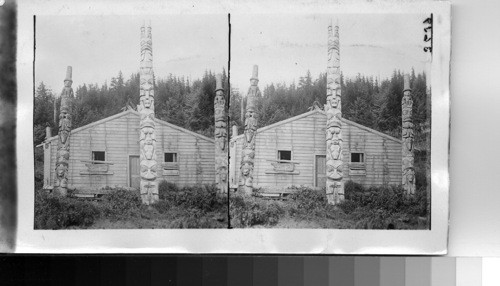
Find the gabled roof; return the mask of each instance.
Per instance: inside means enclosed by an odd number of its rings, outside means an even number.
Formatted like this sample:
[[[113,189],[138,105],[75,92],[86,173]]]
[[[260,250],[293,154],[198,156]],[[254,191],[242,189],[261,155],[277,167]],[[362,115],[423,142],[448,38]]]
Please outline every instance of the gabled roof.
[[[129,109],[119,113],[85,125],[72,130],[71,129],[71,134],[80,132],[84,130],[95,126],[121,117],[130,114],[137,116],[141,116],[139,112],[134,110]],[[155,118],[155,122],[171,128],[192,135],[201,139],[214,143],[215,140],[205,136],[197,133],[178,126],[159,119]],[[45,143],[57,139],[58,135],[51,137],[43,142]]]
[[[305,113],[286,119],[264,127],[257,129],[256,133],[264,132],[264,131],[278,127],[278,126],[292,122],[318,113],[322,115],[326,116],[325,112],[319,109],[315,109]],[[346,119],[341,117],[341,121],[347,124],[364,130],[380,136],[396,142],[401,144],[402,140],[396,138],[386,134],[373,129],[360,124]],[[231,137],[231,141],[238,140],[244,136],[244,133],[237,136],[232,138]]]

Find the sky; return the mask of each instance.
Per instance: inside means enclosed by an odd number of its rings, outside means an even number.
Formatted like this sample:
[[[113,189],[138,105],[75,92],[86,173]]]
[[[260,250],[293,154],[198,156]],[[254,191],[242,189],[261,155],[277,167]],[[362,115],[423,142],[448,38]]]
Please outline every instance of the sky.
[[[322,72],[326,72],[327,46],[327,27],[331,21],[339,23],[341,69],[345,77],[352,78],[359,74],[383,79],[389,77],[396,68],[407,73],[413,68],[418,72],[430,69],[430,56],[423,52],[424,20],[427,15],[417,14],[343,14],[339,15],[277,14],[231,14],[231,86],[244,94],[248,88],[253,65],[259,65],[259,85],[262,89],[268,84],[281,82],[296,83],[309,70],[314,80]],[[228,51],[228,19],[226,14],[199,15],[123,16],[41,16],[36,18],[36,45],[35,82],[37,86],[42,81],[57,94],[62,89],[67,65],[73,66],[73,87],[83,84],[110,82],[121,70],[126,81],[131,74],[139,71],[140,43],[140,28],[143,22],[151,22],[153,41],[153,63],[156,77],[164,78],[171,74],[193,79],[201,78],[206,70],[221,72],[223,68],[227,71]]]
[[[359,73],[363,75],[384,78],[390,77],[395,68],[408,73],[414,67],[416,72],[430,70],[430,56],[423,52],[424,42],[423,22],[428,15],[416,14],[375,14],[303,15],[298,14],[286,15],[263,14],[259,15],[231,15],[231,85],[245,94],[248,87],[253,65],[259,65],[259,86],[262,88],[273,82],[298,83],[299,79],[309,71],[315,80],[321,72],[326,72],[327,58],[327,27],[332,20],[334,25],[338,18],[339,27],[341,71],[348,78],[354,77]]]
[[[131,74],[139,72],[140,62],[140,28],[145,21],[147,25],[151,20],[153,45],[153,66],[156,77],[164,78],[171,74],[194,79],[201,78],[207,69],[218,73],[227,68],[228,54],[228,23],[226,14],[218,15],[169,15],[144,17],[135,16],[41,16],[36,18],[35,86],[42,81],[54,92],[59,93],[62,89],[67,66],[73,66],[73,88],[83,84],[97,83],[101,86],[106,80],[108,84],[121,70],[126,81]]]

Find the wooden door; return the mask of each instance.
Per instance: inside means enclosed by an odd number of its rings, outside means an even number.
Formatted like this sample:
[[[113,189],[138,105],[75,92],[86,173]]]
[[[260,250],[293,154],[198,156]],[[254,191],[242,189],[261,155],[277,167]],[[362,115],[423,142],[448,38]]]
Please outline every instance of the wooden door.
[[[324,155],[316,155],[315,170],[315,187],[326,187],[326,156]]]
[[[139,156],[130,156],[129,159],[129,183],[130,187],[139,189],[140,187],[140,160]]]

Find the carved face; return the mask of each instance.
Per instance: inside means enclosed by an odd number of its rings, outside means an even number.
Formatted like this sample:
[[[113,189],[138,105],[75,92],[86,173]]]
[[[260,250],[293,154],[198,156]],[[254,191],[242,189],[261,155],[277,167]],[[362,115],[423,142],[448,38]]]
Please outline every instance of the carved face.
[[[216,121],[215,126],[218,129],[227,130],[225,129],[227,126],[226,122],[222,121]]]
[[[339,161],[329,160],[326,165],[327,169],[327,176],[331,179],[335,180],[339,180],[343,178],[343,174],[342,165],[341,161]]]
[[[334,108],[338,108],[340,101],[340,97],[339,97],[335,95],[336,96],[332,96],[328,98],[330,105],[330,107]]]
[[[141,181],[140,186],[140,190],[142,195],[146,194],[153,195],[157,194],[157,182],[151,181]]]
[[[68,151],[64,149],[60,149],[59,152],[59,160],[61,161],[70,159],[69,158],[69,153]]]
[[[145,179],[146,180],[154,180],[157,176],[157,163],[153,161],[142,160],[140,167],[141,169],[141,178]]]
[[[227,130],[224,128],[216,128],[215,131],[215,137],[226,137],[227,133]]]
[[[72,83],[73,82],[69,80],[65,80],[64,83],[64,87],[69,88],[71,88]]]
[[[154,98],[148,94],[150,93],[148,92],[143,95],[145,96],[141,96],[141,101],[144,107],[149,109],[153,106],[154,102]]]
[[[249,175],[251,171],[252,167],[250,163],[245,162],[243,165],[242,169],[242,173],[245,177]]]
[[[405,170],[405,176],[404,174],[407,183],[411,183],[412,184],[414,182],[415,178],[415,174],[413,169],[410,168]]]
[[[402,161],[403,161],[403,168],[407,169],[408,168],[413,167],[414,163],[414,158],[412,157],[404,157]]]
[[[145,145],[152,145],[154,140],[155,141],[156,141],[154,133],[154,129],[151,127],[143,127],[141,130],[141,134],[140,139],[142,142],[143,140]]]
[[[58,178],[60,178],[64,177],[68,170],[68,167],[64,164],[59,164],[56,169],[56,174]]]

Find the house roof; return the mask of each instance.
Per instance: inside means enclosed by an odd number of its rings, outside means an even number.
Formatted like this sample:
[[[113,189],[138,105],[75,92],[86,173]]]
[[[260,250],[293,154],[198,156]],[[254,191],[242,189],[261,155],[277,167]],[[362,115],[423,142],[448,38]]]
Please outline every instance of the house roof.
[[[315,109],[305,113],[286,119],[264,127],[257,129],[256,133],[264,132],[264,131],[275,128],[281,125],[285,124],[307,117],[318,113],[326,116],[325,112],[319,109]],[[380,136],[396,142],[401,144],[402,140],[396,138],[386,134],[373,129],[360,124],[346,119],[341,117],[341,121],[347,124],[364,130]],[[231,138],[231,141],[238,140],[244,136],[244,134],[239,134],[238,136]]]
[[[131,114],[138,116],[140,116],[140,112],[130,109],[124,111],[119,113],[85,125],[72,130],[71,129],[71,133],[76,133],[95,126],[121,117],[126,115]],[[178,126],[162,120],[155,118],[155,122],[171,128],[194,136],[207,141],[214,143],[216,141],[213,139],[197,133]],[[57,139],[57,135],[51,137],[43,142],[46,143]],[[43,145],[43,143],[36,146],[37,147]]]

